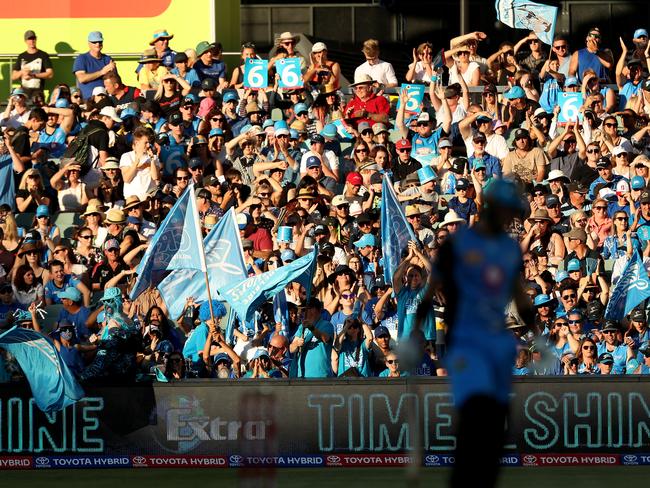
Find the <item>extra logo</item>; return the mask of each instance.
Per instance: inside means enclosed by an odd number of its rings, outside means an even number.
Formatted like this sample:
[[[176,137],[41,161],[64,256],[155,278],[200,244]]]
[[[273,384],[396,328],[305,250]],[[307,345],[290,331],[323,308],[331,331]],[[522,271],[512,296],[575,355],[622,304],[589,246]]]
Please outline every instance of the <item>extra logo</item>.
[[[524,466],[537,466],[538,464],[537,456],[533,455],[524,455],[522,459],[523,459],[523,462]]]

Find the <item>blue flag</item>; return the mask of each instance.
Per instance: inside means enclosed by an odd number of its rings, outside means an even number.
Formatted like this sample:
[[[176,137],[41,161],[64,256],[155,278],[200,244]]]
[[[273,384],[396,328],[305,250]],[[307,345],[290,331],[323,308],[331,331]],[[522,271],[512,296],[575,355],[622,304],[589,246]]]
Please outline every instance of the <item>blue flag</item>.
[[[134,299],[151,285],[159,283],[164,276],[166,271],[177,269],[192,269],[202,271],[206,270],[205,256],[202,244],[202,237],[193,185],[190,185],[181,196],[172,208],[154,235],[137,269],[137,280],[130,294],[131,298]]]
[[[278,323],[282,325],[281,329],[280,334],[284,336],[288,336],[289,334],[288,325],[289,327],[289,314],[288,307],[285,290],[281,290],[273,299],[273,307],[275,323],[278,324]]]
[[[30,385],[36,404],[43,412],[50,413],[61,410],[79,400],[84,396],[84,392],[62,359],[51,339],[33,330],[15,326],[0,335],[0,348],[4,349],[10,353],[17,359]]]
[[[552,46],[555,31],[557,16],[557,7],[542,4],[526,0],[496,0],[495,5],[498,20],[507,25],[513,28],[524,29],[533,31],[541,41]]]
[[[243,281],[248,275],[242,248],[239,231],[235,218],[235,210],[231,208],[219,221],[217,225],[210,231],[203,241],[205,252],[206,265],[212,297],[219,297],[219,292],[224,286]],[[186,298],[192,296],[197,303],[208,300],[204,274],[193,269],[179,269],[172,272],[157,286],[166,304],[170,317],[177,318],[183,310]]]
[[[291,282],[298,282],[307,288],[307,296],[310,296],[313,276],[317,261],[317,250],[315,246],[311,253],[277,269],[251,277],[242,282],[231,285],[221,290],[221,295],[230,305],[240,318],[246,321],[253,321],[255,309],[259,309],[264,302],[273,297]]]
[[[381,232],[385,282],[392,285],[392,278],[394,272],[402,260],[402,252],[407,248],[409,239],[418,242],[411,226],[407,221],[393,188],[389,175],[384,175],[382,186],[381,219]]]
[[[644,300],[650,296],[650,281],[641,257],[637,251],[635,251],[616,284],[611,294],[605,313],[605,318],[613,320],[621,320],[634,308]]]

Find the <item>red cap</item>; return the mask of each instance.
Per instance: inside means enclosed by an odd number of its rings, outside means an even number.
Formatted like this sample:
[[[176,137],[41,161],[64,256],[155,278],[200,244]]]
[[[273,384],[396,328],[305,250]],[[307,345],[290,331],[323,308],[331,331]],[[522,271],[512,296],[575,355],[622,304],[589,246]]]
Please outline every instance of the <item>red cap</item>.
[[[361,174],[357,172],[352,172],[348,174],[346,178],[346,182],[351,184],[352,185],[361,185],[363,184],[363,180]]]
[[[399,139],[395,144],[396,148],[399,149],[408,149],[412,148],[411,142],[407,139]]]

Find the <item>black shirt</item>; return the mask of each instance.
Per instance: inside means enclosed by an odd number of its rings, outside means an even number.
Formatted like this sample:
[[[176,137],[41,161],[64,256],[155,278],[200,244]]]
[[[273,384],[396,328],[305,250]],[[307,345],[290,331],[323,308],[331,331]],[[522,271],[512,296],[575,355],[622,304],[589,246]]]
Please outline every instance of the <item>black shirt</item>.
[[[33,73],[43,73],[48,69],[52,68],[52,64],[49,55],[45,52],[38,49],[35,53],[31,54],[25,51],[19,55],[13,66],[13,70],[19,71],[26,67]],[[31,89],[43,89],[45,80],[38,80],[38,86],[30,86],[32,80],[27,80],[27,85],[22,83],[24,88]]]
[[[409,158],[409,162],[405,163],[398,159],[395,162],[393,166],[393,178],[394,182],[401,181],[406,178],[409,174],[414,173],[422,167],[420,162],[413,158]]]
[[[119,274],[121,271],[130,269],[120,257],[117,266],[114,270],[106,261],[102,261],[96,265],[92,272],[91,279],[92,283],[98,283],[101,289],[105,288],[106,283]],[[126,285],[127,283],[126,276],[119,281],[118,285]]]

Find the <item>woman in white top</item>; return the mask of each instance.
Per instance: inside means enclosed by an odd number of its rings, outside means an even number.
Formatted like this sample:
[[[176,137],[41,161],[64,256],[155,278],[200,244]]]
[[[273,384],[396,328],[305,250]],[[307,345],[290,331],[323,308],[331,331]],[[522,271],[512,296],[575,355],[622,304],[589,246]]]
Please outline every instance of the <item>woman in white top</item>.
[[[408,82],[423,82],[427,83],[431,81],[431,78],[434,73],[432,61],[433,59],[433,48],[432,44],[428,42],[424,42],[419,45],[417,49],[413,48],[413,61],[410,65],[405,77]]]
[[[86,212],[82,214],[82,217],[85,221],[85,227],[89,228],[93,236],[91,243],[83,243],[88,244],[88,248],[82,245],[82,250],[80,253],[86,256],[89,254],[83,251],[88,251],[91,247],[101,249],[108,234],[107,228],[102,224],[104,217],[103,209],[98,204],[100,200],[96,200],[88,204]]]
[[[449,69],[449,84],[459,83],[459,77],[462,76],[468,86],[479,86],[480,82],[480,69],[479,64],[470,60],[470,53],[469,49],[465,44],[461,44],[459,47],[446,52],[446,63]]]
[[[57,191],[57,195],[60,211],[65,212],[79,212],[88,204],[88,198],[86,184],[82,182],[80,177],[81,169],[81,165],[73,159],[68,159],[66,164],[64,163],[60,170],[51,177],[50,182],[51,186]],[[67,181],[64,181],[64,175]]]
[[[149,128],[141,126],[135,129],[133,135],[132,151],[123,154],[119,163],[124,182],[123,195],[125,199],[131,196],[138,196],[142,201],[146,200],[147,193],[151,190],[157,187],[161,177],[160,172],[160,162],[157,155],[154,151],[154,147],[155,133]]]

